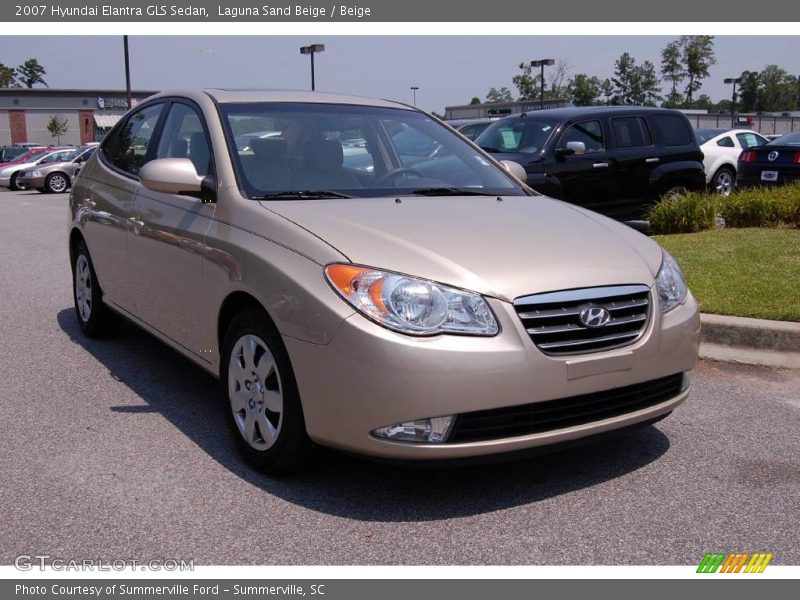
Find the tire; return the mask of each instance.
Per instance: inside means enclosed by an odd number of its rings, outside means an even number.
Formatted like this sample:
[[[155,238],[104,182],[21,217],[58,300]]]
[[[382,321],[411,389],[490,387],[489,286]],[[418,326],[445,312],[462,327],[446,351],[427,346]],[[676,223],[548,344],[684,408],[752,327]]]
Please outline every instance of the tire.
[[[65,174],[60,172],[55,172],[48,175],[45,180],[45,189],[51,193],[64,193],[69,189],[70,185],[69,177]]]
[[[85,242],[81,240],[76,247],[73,262],[73,295],[78,322],[84,334],[92,338],[107,337],[114,334],[118,329],[121,317],[106,306],[102,300],[102,292]]]
[[[729,196],[733,191],[736,179],[736,174],[734,169],[728,166],[721,166],[714,175],[711,182],[711,190],[720,196],[725,197]]]
[[[19,172],[12,174],[10,179],[8,189],[12,191],[19,191],[25,189],[18,185],[17,180],[20,174]]]
[[[661,193],[660,200],[664,200],[681,196],[685,196],[688,192],[685,186],[679,185],[674,185],[667,188]]]
[[[248,309],[236,316],[227,328],[222,347],[221,386],[226,403],[227,420],[236,446],[246,461],[258,470],[269,475],[286,475],[300,470],[308,461],[313,445],[307,434],[298,390],[289,358],[278,332],[261,311]]]

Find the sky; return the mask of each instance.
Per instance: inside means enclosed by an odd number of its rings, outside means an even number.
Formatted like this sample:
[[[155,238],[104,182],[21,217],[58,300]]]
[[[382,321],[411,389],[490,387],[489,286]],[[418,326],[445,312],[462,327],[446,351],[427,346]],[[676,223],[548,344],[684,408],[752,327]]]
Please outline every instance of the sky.
[[[326,51],[316,56],[316,90],[412,102],[411,86],[418,86],[417,105],[428,111],[442,112],[446,105],[467,104],[474,95],[484,98],[489,88],[506,86],[515,91],[511,82],[520,62],[541,58],[564,59],[573,74],[583,72],[603,78],[612,76],[614,60],[626,50],[640,63],[648,59],[658,66],[660,50],[676,36],[317,36],[310,37],[276,36],[129,36],[132,88],[156,90],[217,87],[275,89],[310,89],[309,57],[299,54],[299,47],[312,43],[325,43]],[[122,36],[0,36],[0,63],[13,67],[34,56],[46,69],[45,80],[51,88],[125,88]],[[794,74],[800,74],[800,36],[716,36],[715,47],[717,61],[701,91],[716,101],[730,96],[731,89],[722,79],[740,74],[744,70],[758,70],[769,64],[777,64]]]

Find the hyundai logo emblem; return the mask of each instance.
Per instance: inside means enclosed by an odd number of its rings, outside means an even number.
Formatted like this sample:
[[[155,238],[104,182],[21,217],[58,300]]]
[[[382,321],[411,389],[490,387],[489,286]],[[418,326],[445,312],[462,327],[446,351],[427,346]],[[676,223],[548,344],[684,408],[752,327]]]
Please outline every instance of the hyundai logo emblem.
[[[771,151],[768,155],[768,160],[770,161],[774,161],[778,158],[779,154],[779,152],[777,151]]]
[[[598,306],[590,306],[585,308],[580,312],[579,317],[580,322],[585,326],[591,328],[601,327],[607,324],[611,318],[609,311],[602,307]]]

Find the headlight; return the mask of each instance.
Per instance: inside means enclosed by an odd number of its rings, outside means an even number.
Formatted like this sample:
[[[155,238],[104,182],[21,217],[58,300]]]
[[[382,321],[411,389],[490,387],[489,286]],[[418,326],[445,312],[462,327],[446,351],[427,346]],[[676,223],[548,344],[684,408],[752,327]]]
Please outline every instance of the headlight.
[[[325,269],[326,277],[334,289],[359,312],[392,330],[411,335],[433,335],[441,333],[454,333],[489,336],[495,335],[498,331],[498,325],[487,303],[479,294],[463,291],[425,280],[370,268],[344,264],[330,264]]]
[[[27,176],[32,177],[40,177],[42,174],[43,173],[39,170],[35,170],[31,172],[29,172]]]
[[[662,313],[666,313],[677,306],[683,303],[686,298],[688,291],[681,269],[677,262],[669,253],[662,249],[663,257],[662,264],[656,279],[656,287],[659,298]]]

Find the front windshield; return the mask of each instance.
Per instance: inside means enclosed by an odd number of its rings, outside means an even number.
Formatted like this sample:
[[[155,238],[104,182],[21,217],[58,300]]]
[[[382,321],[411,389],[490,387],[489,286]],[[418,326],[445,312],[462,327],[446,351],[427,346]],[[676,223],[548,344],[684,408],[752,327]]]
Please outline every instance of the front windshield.
[[[500,121],[492,125],[476,138],[475,143],[488,152],[497,153],[519,153],[532,154],[540,152],[558,124],[553,121],[540,118],[515,118],[508,120]]]
[[[27,157],[25,158],[26,162],[34,162],[38,160],[47,155],[47,151],[41,151],[39,152],[33,153]]]
[[[769,142],[767,145],[800,145],[800,131],[790,133]]]
[[[462,138],[423,113],[409,110],[363,106],[314,103],[228,103],[219,105],[242,191],[250,198],[265,198],[313,193],[317,196],[377,197],[410,194],[430,194],[445,193],[524,195],[528,193],[516,181],[470,146]]]

